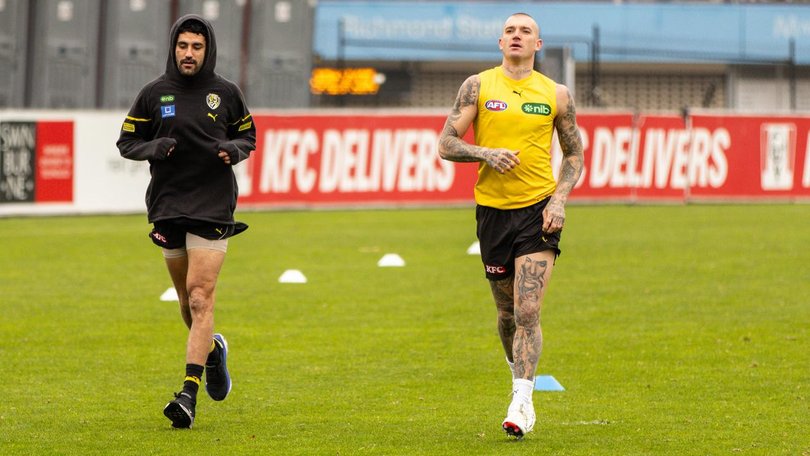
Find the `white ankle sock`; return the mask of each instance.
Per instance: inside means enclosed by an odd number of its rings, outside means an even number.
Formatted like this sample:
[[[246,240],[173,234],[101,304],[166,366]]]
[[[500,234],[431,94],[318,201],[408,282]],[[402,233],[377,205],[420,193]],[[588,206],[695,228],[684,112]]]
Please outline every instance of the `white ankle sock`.
[[[534,381],[525,379],[513,379],[513,400],[518,398],[525,402],[532,403],[532,395],[534,387]]]
[[[508,365],[512,375],[513,381],[515,378],[515,366],[514,362],[510,362],[508,358],[506,358],[506,361]]]

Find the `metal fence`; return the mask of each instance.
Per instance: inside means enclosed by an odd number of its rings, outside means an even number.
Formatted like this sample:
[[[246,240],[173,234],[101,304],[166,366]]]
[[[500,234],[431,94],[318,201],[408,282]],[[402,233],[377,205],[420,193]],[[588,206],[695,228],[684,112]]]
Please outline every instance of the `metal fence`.
[[[224,77],[238,83],[254,105],[264,107],[305,107],[309,105],[309,92],[301,80],[308,80],[311,66],[313,2],[302,0],[283,1],[211,0],[5,0],[0,3],[0,108],[27,108],[108,109],[128,107],[143,85],[164,72],[169,44],[169,29],[175,19],[186,13],[200,14],[212,23],[217,34],[218,50],[217,72]]]

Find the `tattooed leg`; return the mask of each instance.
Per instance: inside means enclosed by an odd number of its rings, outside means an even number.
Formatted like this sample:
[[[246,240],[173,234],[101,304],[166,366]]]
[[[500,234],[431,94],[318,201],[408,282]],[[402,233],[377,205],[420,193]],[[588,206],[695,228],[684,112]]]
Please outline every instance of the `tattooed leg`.
[[[490,284],[493,296],[496,304],[498,315],[497,328],[507,359],[513,363],[513,345],[515,329],[514,302],[514,277],[509,278],[500,280],[491,280]]]
[[[515,314],[516,328],[514,338],[513,348],[516,378],[533,380],[542,348],[542,332],[540,322],[540,314],[542,302],[554,263],[554,253],[550,251],[545,251],[516,258],[515,297],[516,295]]]

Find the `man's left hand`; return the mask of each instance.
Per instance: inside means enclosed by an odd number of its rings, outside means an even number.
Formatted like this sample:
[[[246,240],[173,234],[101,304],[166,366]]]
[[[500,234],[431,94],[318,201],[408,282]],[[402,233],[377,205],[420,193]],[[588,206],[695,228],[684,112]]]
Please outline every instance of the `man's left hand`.
[[[222,159],[225,164],[231,164],[231,160],[229,155],[228,152],[221,150],[220,150],[218,154],[218,156]]]

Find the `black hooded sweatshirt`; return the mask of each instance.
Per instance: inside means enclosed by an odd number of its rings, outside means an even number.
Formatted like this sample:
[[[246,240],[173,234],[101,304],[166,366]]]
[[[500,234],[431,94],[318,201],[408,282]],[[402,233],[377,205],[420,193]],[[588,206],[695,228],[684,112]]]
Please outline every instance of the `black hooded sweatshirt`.
[[[255,149],[255,126],[239,87],[215,73],[217,47],[213,29],[209,22],[197,15],[185,15],[177,20],[171,29],[166,72],[142,89],[124,121],[117,145],[123,157],[134,160],[149,160],[151,179],[146,192],[146,202],[149,222],[168,220],[233,224],[238,191],[233,165],[249,157],[250,152]],[[205,58],[199,72],[193,76],[185,76],[180,73],[175,60],[175,49],[181,25],[187,21],[198,21],[207,29]],[[228,152],[231,164],[225,164],[218,154],[220,150]],[[174,150],[167,156],[173,145]]]

